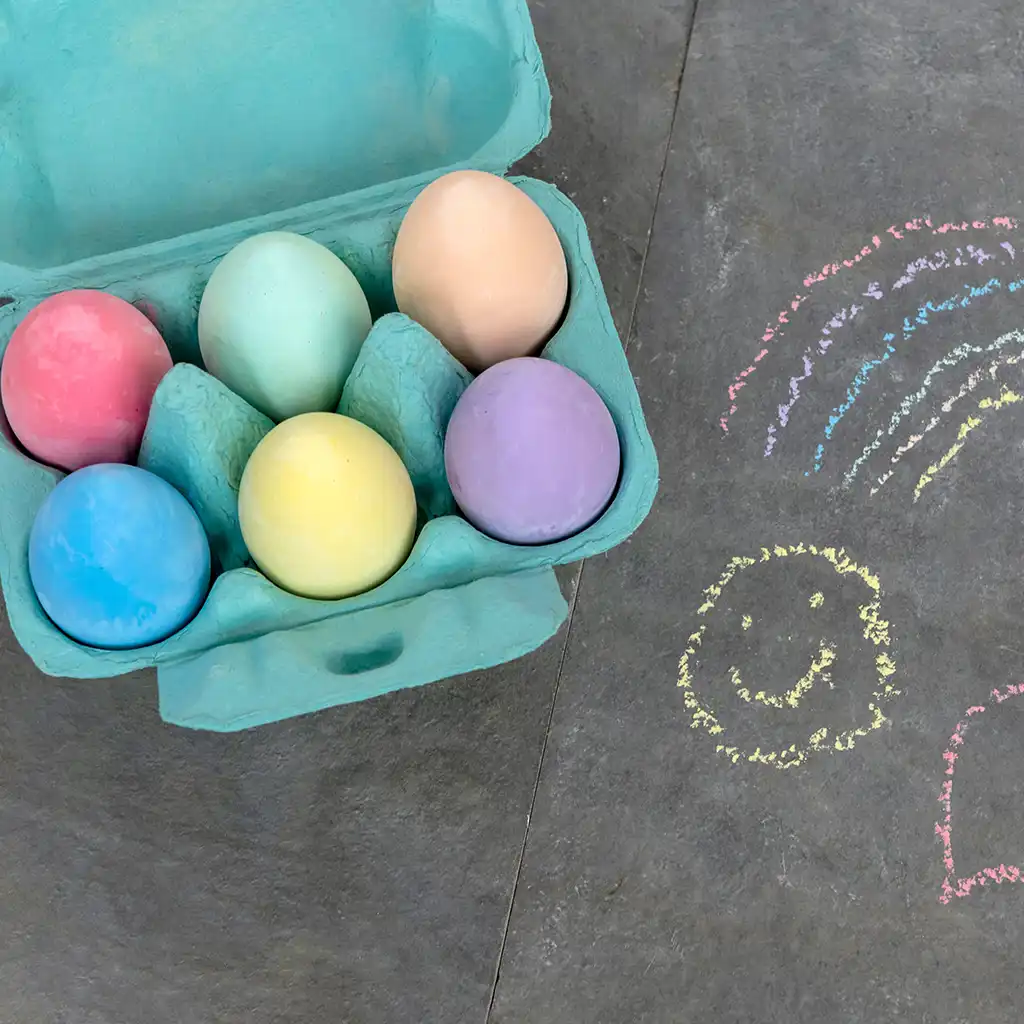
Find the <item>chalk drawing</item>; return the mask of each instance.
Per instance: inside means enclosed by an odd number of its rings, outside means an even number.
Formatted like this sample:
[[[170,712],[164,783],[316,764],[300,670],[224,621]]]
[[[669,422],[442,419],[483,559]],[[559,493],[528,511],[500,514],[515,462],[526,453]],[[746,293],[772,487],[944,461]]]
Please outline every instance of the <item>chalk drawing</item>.
[[[881,616],[882,589],[877,575],[851,558],[843,548],[802,543],[761,548],[757,556],[733,556],[717,581],[707,588],[696,615],[703,620],[715,608],[723,592],[737,574],[778,560],[821,559],[841,578],[859,581],[866,591],[865,598],[858,608],[859,630],[875,649],[874,662],[875,685],[867,703],[868,721],[835,731],[823,726],[785,746],[767,744],[748,751],[730,742],[726,729],[706,696],[697,695],[695,675],[699,666],[700,650],[709,626],[704,620],[688,638],[687,647],[679,662],[679,684],[692,729],[702,729],[716,739],[715,751],[735,764],[742,762],[787,769],[803,765],[813,753],[852,750],[857,740],[880,728],[887,721],[881,706],[899,694],[893,682],[897,667],[889,652],[891,644],[890,623]],[[798,709],[818,681],[833,688],[832,670],[838,658],[837,643],[823,639],[807,671],[785,692],[777,694],[744,681],[736,667],[729,668],[729,679],[735,692],[743,701],[780,711]],[[825,603],[821,591],[812,595],[807,605],[816,610]],[[744,616],[743,629],[748,628],[749,616]]]
[[[790,420],[792,410],[801,397],[801,383],[813,376],[815,364],[814,357],[824,355],[839,338],[839,329],[850,325],[868,306],[855,303],[836,311],[820,330],[818,339],[806,348],[801,358],[803,373],[789,378],[789,395],[787,400],[778,406],[776,420],[767,427],[764,455],[769,458],[775,448],[781,433]],[[954,269],[972,263],[981,266],[998,258],[980,247],[968,245],[964,248],[956,247],[951,257],[947,250],[938,250],[929,257],[922,257],[907,264],[902,274],[893,284],[890,291],[895,292],[909,285],[925,270],[932,272]],[[877,301],[886,297],[881,282],[872,282],[863,296]],[[1016,252],[1011,245],[1007,251],[1015,259]]]
[[[818,677],[832,688],[831,674],[825,671],[835,660],[835,646],[829,642],[821,641],[817,658],[813,660],[807,673],[799,679],[792,688],[780,696],[760,690],[753,694],[745,687],[737,669],[733,667],[729,669],[730,678],[739,697],[748,703],[756,703],[782,710],[788,707],[795,709],[799,707],[803,695],[810,691]]]
[[[895,353],[896,334],[889,332],[882,337],[886,347],[877,357],[866,361],[858,371],[848,388],[843,402],[832,410],[824,430],[824,439],[815,450],[812,470],[815,474],[821,470],[826,446],[831,441],[836,427],[855,404],[875,369],[890,359]],[[913,321],[909,317],[905,318],[901,333],[904,341],[908,340],[913,333],[929,323],[933,314],[966,308],[979,299],[988,297],[1004,289],[1003,282],[998,278],[992,278],[981,286],[964,285],[963,294],[955,294],[936,304],[930,300],[920,307]],[[1014,293],[1024,288],[1024,277],[1010,282],[1004,290]]]
[[[723,432],[729,432],[729,420],[738,410],[739,395],[770,350],[785,334],[791,317],[809,297],[809,291],[822,282],[831,279],[871,258],[885,245],[890,245],[907,237],[913,238],[952,235],[956,237],[970,232],[1001,231],[1013,231],[1019,226],[1015,218],[1002,216],[942,223],[936,226],[929,216],[908,219],[902,227],[895,224],[882,233],[874,235],[853,256],[828,262],[819,271],[805,276],[803,283],[804,291],[798,292],[766,326],[759,340],[759,349],[747,367],[737,373],[727,387],[727,407],[719,417],[719,426]],[[900,279],[909,284],[917,274],[926,268],[925,264],[913,270],[911,264]]]
[[[967,897],[975,887],[1022,881],[1021,868],[1001,863],[994,867],[986,867],[970,875],[958,876],[953,851],[953,826],[952,803],[955,770],[965,739],[965,735],[973,719],[1011,698],[1024,695],[1024,684],[1007,686],[1003,690],[995,689],[991,692],[992,704],[971,706],[955,727],[943,756],[946,776],[938,799],[943,812],[934,829],[942,844],[945,873],[939,897],[940,903],[949,904],[953,899]]]
[[[944,453],[937,463],[933,463],[921,474],[913,493],[913,501],[916,503],[925,487],[957,457],[966,444],[967,436],[985,421],[987,413],[996,412],[1010,405],[1020,403],[1022,397],[1017,393],[1004,388],[997,399],[989,398],[982,399],[978,406],[980,415],[967,417],[961,424],[957,432],[955,443]]]
[[[885,434],[892,436],[904,418],[928,395],[932,382],[938,374],[975,355],[992,353],[1008,346],[1024,346],[1024,333],[1014,329],[985,347],[962,344],[940,359],[930,368],[918,390],[903,399],[891,418],[887,429],[880,429],[844,476],[843,485],[849,488],[863,464],[880,445]],[[955,404],[974,391],[986,374],[994,381],[1001,366],[1017,366],[1023,358],[1020,354],[1003,354],[985,368],[972,371],[957,391],[941,404],[941,414],[948,414]],[[942,415],[934,415],[921,433],[911,435],[906,443],[898,447],[890,460],[890,468],[877,478],[870,491],[871,496],[876,494],[892,476],[903,456],[913,450],[923,437],[942,423]]]

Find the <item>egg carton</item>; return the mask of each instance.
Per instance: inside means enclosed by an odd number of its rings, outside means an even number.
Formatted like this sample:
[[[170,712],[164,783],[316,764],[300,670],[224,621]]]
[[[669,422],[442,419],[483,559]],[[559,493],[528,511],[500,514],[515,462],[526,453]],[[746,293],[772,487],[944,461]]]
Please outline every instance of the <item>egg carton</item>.
[[[207,530],[219,573],[200,612],[185,628],[159,644],[122,652],[77,645],[50,622],[37,601],[28,574],[28,538],[36,511],[63,475],[26,457],[0,415],[0,579],[13,632],[34,663],[51,675],[96,679],[156,666],[162,717],[180,725],[222,731],[245,728],[498,664],[533,650],[556,632],[567,610],[552,568],[608,550],[628,537],[645,518],[658,488],[657,460],[580,214],[554,187],[528,178],[509,179],[543,208],[562,241],[569,265],[570,297],[563,323],[541,354],[574,370],[595,388],[611,411],[622,446],[622,474],[613,502],[593,526],[559,543],[526,547],[496,542],[459,517],[444,474],[443,441],[447,419],[471,377],[425,329],[395,311],[389,261],[399,225],[411,201],[438,175],[466,166],[501,173],[548,133],[550,96],[527,12],[522,0],[352,0],[334,6],[311,0],[267,8],[267,19],[224,6],[174,1],[64,5],[56,0],[0,0],[0,116],[0,149],[14,154],[0,169],[0,249],[0,358],[18,322],[44,297],[67,288],[101,288],[134,303],[160,327],[177,365],[157,390],[139,463],[167,478],[193,503]],[[202,292],[217,262],[240,240],[268,229],[296,231],[326,245],[350,267],[364,289],[376,318],[338,407],[380,432],[404,458],[416,492],[421,525],[411,557],[393,577],[370,592],[338,601],[309,600],[280,590],[253,568],[237,526],[237,491],[245,461],[272,424],[201,369],[195,325]],[[315,135],[328,125],[349,133],[347,148]],[[105,138],[117,111],[125,113],[123,138]]]

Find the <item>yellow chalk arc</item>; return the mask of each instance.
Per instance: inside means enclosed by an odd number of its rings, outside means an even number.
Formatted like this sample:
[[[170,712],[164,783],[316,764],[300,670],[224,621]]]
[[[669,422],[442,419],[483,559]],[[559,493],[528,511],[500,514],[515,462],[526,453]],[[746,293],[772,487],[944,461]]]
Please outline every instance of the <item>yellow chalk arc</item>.
[[[917,503],[925,487],[932,483],[938,474],[954,461],[965,446],[968,435],[985,422],[989,414],[995,413],[1009,406],[1020,403],[1022,399],[1020,394],[1004,386],[997,398],[987,397],[978,403],[979,416],[970,415],[959,425],[955,441],[940,458],[937,462],[930,465],[921,475],[914,489],[912,502]]]

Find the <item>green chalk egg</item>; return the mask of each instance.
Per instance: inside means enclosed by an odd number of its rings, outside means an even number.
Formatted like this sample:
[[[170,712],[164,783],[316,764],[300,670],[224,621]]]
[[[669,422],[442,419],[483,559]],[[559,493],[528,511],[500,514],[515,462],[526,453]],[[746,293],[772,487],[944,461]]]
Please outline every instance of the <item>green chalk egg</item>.
[[[278,422],[303,413],[336,410],[345,382],[372,324],[368,303],[358,281],[345,264],[327,248],[304,236],[287,232],[271,232],[250,237],[228,253],[214,271],[205,290],[199,312],[199,343],[207,370],[265,415]]]

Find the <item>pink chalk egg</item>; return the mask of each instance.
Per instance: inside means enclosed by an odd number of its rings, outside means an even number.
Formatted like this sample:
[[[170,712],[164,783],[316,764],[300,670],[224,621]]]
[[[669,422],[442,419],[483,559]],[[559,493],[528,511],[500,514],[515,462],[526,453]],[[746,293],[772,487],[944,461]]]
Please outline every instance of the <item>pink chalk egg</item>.
[[[34,458],[69,471],[100,463],[131,463],[137,457],[155,389],[173,363],[163,338],[150,321],[130,303],[101,291],[75,290],[54,295],[33,308],[14,331],[0,366],[0,399],[9,424],[17,439]]]

